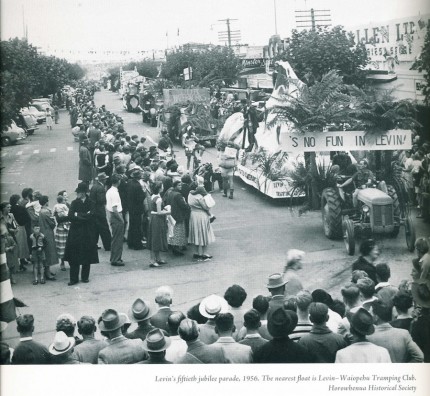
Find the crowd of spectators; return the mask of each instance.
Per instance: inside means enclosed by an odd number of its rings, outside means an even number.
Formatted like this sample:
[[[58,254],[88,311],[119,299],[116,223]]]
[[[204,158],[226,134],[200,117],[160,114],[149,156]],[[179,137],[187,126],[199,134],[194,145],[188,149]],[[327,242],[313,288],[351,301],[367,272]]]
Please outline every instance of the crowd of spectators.
[[[382,262],[368,261],[370,250],[377,257],[377,246],[371,241],[367,241],[362,248],[362,257],[351,268],[351,281],[340,289],[341,300],[334,299],[325,289],[307,290],[301,286],[301,282],[296,276],[294,292],[287,292],[290,277],[282,273],[270,274],[265,285],[269,293],[250,297],[242,286],[235,284],[228,287],[223,296],[211,294],[185,311],[175,309],[173,290],[168,286],[161,286],[155,291],[154,305],[148,296],[143,296],[132,302],[127,313],[116,311],[113,304],[97,318],[85,315],[76,321],[70,314],[62,314],[57,318],[52,342],[48,347],[33,339],[34,330],[34,315],[26,314],[17,318],[17,329],[20,334],[20,341],[13,351],[5,342],[1,342],[1,364],[143,364],[276,363],[411,363],[430,362],[430,267],[429,242],[421,237],[416,243],[417,256],[411,266],[411,279],[402,281],[398,286],[390,284],[390,266]],[[285,272],[295,264],[303,259],[304,252],[295,251],[288,256]]]

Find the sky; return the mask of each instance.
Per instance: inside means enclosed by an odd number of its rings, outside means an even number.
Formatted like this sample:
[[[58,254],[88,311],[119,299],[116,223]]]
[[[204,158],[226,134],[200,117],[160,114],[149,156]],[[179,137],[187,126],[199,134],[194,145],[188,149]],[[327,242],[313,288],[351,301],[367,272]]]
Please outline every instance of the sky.
[[[348,27],[414,15],[430,13],[430,1],[426,0],[221,0],[26,0],[1,0],[1,40],[13,37],[23,37],[24,21],[27,27],[29,43],[44,49],[63,51],[91,51],[147,50],[162,49],[189,42],[194,42],[220,44],[217,32],[226,30],[226,22],[219,22],[220,19],[238,19],[231,22],[231,30],[240,30],[242,43],[253,45],[265,45],[271,35],[275,34],[275,3],[276,5],[277,33],[286,38],[295,24],[295,10],[322,9],[329,9],[333,25],[341,24]]]

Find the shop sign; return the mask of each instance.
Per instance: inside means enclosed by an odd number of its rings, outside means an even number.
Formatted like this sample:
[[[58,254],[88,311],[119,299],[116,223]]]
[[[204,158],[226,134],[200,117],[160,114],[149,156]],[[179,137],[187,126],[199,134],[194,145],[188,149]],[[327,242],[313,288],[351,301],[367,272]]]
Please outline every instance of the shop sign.
[[[369,57],[371,62],[376,61],[384,61],[391,56],[398,61],[414,61],[421,51],[427,29],[427,24],[430,23],[430,14],[424,15],[417,15],[413,17],[391,20],[376,24],[371,24],[358,27],[352,29],[356,43],[361,43],[365,44]]]
[[[412,147],[412,134],[410,130],[399,130],[391,130],[384,133],[373,134],[363,131],[319,132],[321,133],[287,134],[283,134],[281,144],[282,150],[289,152],[309,152],[332,151],[351,151],[368,150],[372,151],[381,150],[410,150]]]
[[[265,67],[265,65],[266,59],[262,58],[253,58],[251,59],[241,59],[241,66],[244,68],[250,68]]]

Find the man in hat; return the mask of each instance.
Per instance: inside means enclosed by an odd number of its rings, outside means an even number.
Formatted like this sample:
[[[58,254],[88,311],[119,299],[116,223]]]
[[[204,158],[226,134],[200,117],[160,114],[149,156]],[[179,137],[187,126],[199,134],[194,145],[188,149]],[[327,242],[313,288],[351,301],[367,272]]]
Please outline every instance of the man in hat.
[[[210,295],[202,300],[199,306],[199,311],[202,316],[208,319],[206,323],[199,325],[200,336],[200,340],[204,343],[209,345],[215,343],[219,337],[215,330],[215,318],[219,313],[224,312],[228,312],[228,303],[222,298],[216,295]]]
[[[170,338],[165,336],[162,330],[156,328],[148,333],[144,342],[143,343],[143,348],[148,352],[149,358],[146,360],[139,362],[142,364],[169,364],[173,363],[165,359],[166,354],[166,350],[170,347],[171,343]]]
[[[125,321],[125,317],[118,314],[118,312],[112,309],[106,309],[102,315],[102,320],[99,325],[100,330],[106,335],[110,344],[99,352],[98,360],[98,364],[131,364],[140,362],[148,358],[148,355],[143,347],[142,339],[129,339],[122,335],[121,328]]]
[[[273,339],[268,342],[256,350],[254,354],[254,363],[313,363],[313,360],[305,348],[291,340],[288,337],[295,327],[298,320],[296,313],[292,311],[279,307],[269,312],[268,319],[268,330]]]
[[[105,251],[110,251],[111,247],[111,235],[109,227],[107,222],[106,211],[106,188],[105,186],[107,178],[108,178],[105,172],[100,172],[102,173],[98,173],[96,180],[91,188],[89,196],[93,204],[93,212],[95,223],[95,229],[97,237],[97,241],[101,237],[103,245]]]
[[[327,322],[329,317],[328,308],[324,303],[314,302],[310,304],[309,311],[310,319],[313,324],[311,332],[301,337],[298,344],[306,348],[309,354],[314,356],[316,363],[334,363],[337,351],[347,346],[345,339],[340,335],[332,332],[327,326]]]
[[[189,319],[185,319],[180,322],[178,330],[179,335],[187,344],[187,348],[185,356],[176,362],[180,364],[190,364],[194,363],[198,364],[205,363],[207,364],[228,363],[221,344],[214,344],[208,345],[202,342],[199,338],[199,329],[196,321]]]
[[[48,349],[51,356],[50,358],[51,364],[79,364],[81,363],[76,357],[74,353],[75,339],[72,337],[68,337],[64,332],[60,331],[55,334],[54,342],[50,345]]]
[[[34,326],[34,317],[30,314],[25,314],[20,316],[16,319],[17,325],[17,330],[20,334],[20,342],[16,347],[12,359],[12,364],[49,364],[49,358],[50,356],[47,348],[42,344],[33,340]]]
[[[92,157],[90,152],[88,148],[89,141],[88,139],[84,139],[79,150],[79,172],[78,179],[82,181],[82,182],[86,182],[88,186],[89,186],[93,178],[93,174]]]
[[[84,182],[80,182],[76,190],[77,198],[71,204],[69,211],[69,217],[71,223],[65,249],[64,260],[70,263],[70,280],[68,284],[70,286],[77,284],[79,281],[79,272],[80,266],[82,266],[81,275],[81,281],[85,283],[89,282],[90,267],[92,263],[99,263],[98,255],[96,235],[94,218],[91,212],[92,208],[92,204],[88,197],[88,184]]]
[[[411,335],[407,330],[394,328],[389,323],[392,319],[392,304],[387,305],[382,300],[377,300],[372,303],[371,312],[373,315],[375,327],[375,332],[371,335],[369,335],[368,340],[376,345],[386,348],[390,355],[391,361],[394,363],[418,363],[423,362],[424,357],[422,352],[418,346],[412,339]]]
[[[170,307],[172,303],[173,291],[171,287],[167,286],[161,286],[156,290],[155,297],[155,301],[158,306],[158,310],[151,318],[151,323],[154,327],[159,328],[169,333],[169,327],[167,322],[169,315],[173,312]]]
[[[89,316],[82,316],[77,323],[78,331],[83,339],[81,343],[75,347],[75,353],[77,357],[80,362],[85,363],[97,364],[98,357],[99,351],[108,346],[107,340],[100,340],[96,339],[94,335],[97,329],[95,321],[93,317]]]
[[[186,317],[182,312],[178,311],[173,311],[169,316],[167,321],[169,330],[169,334],[171,342],[171,346],[167,349],[166,354],[166,359],[173,363],[177,363],[180,359],[184,357],[187,351],[187,345],[185,341],[178,335],[178,329],[180,324]]]
[[[349,346],[340,350],[336,353],[335,363],[391,363],[391,359],[388,350],[382,347],[376,345],[367,340],[366,336],[373,334],[375,330],[374,328],[372,315],[364,308],[360,307],[352,316],[350,322],[350,331],[354,342]]]
[[[413,339],[424,353],[424,363],[430,363],[430,280],[417,279],[412,283],[411,290],[413,298],[417,306],[420,307],[418,316],[411,322],[411,335]]]
[[[129,312],[129,316],[131,321],[137,324],[138,327],[133,331],[125,334],[126,337],[130,339],[141,339],[143,342],[146,338],[146,335],[152,330],[156,328],[150,324],[150,319],[154,313],[153,310],[148,301],[138,298],[133,304]]]
[[[130,179],[127,184],[127,191],[126,195],[128,200],[129,222],[129,227],[127,239],[128,248],[135,250],[140,250],[144,249],[142,242],[143,237],[142,220],[142,216],[144,212],[144,202],[146,195],[141,186],[139,181],[142,176],[142,172],[138,169],[136,169],[131,172]]]
[[[122,206],[122,201],[119,194],[118,188],[121,182],[119,175],[113,175],[111,179],[112,185],[106,194],[106,208],[112,232],[112,236],[110,260],[111,265],[116,266],[125,266],[122,260],[123,244],[124,222],[122,214],[123,209]]]
[[[247,345],[251,347],[253,353],[261,346],[265,344],[268,340],[264,339],[259,333],[259,329],[261,325],[260,319],[260,315],[257,310],[251,309],[244,314],[244,325],[246,329],[246,334],[244,338],[239,342],[240,344]]]
[[[253,357],[252,350],[250,346],[237,343],[233,337],[233,333],[235,332],[234,318],[231,313],[227,312],[228,313],[219,313],[215,318],[215,331],[219,336],[218,340],[214,343],[221,345],[227,360],[231,363],[253,363]]]
[[[269,303],[269,311],[278,308],[283,307],[286,300],[284,295],[285,291],[285,286],[288,281],[284,280],[282,274],[278,273],[271,274],[268,279],[268,282],[266,286],[271,294],[271,297]]]

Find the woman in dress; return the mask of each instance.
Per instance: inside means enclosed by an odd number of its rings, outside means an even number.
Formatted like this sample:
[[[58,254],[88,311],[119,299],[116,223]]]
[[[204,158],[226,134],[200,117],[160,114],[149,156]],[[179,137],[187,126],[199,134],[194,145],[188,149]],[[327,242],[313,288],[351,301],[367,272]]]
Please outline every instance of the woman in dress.
[[[57,255],[61,262],[60,264],[60,268],[62,271],[66,271],[64,259],[64,255],[67,238],[69,231],[70,226],[70,222],[68,221],[68,217],[61,217],[54,211],[54,215],[57,222],[57,227],[55,233],[55,240]],[[65,190],[58,192],[58,196],[62,196],[64,204],[70,209],[70,205],[68,202],[68,197],[67,192]]]
[[[167,221],[166,216],[171,213],[163,208],[162,199],[160,195],[163,190],[163,184],[160,182],[155,182],[152,188],[153,195],[151,197],[151,214],[148,239],[148,247],[150,251],[151,262],[150,263],[150,267],[158,267],[162,264],[166,264],[165,260],[161,259],[160,252],[165,252],[168,250],[167,233]]]
[[[26,226],[31,224],[31,219],[29,214],[26,208],[19,204],[21,197],[15,194],[10,197],[11,212],[14,216],[17,224],[16,241],[17,246],[16,249],[17,255],[20,261],[20,269],[24,271],[25,266],[28,262],[30,255],[28,243],[28,235],[26,230]]]
[[[46,108],[46,121],[47,129],[52,130],[53,122],[52,114],[49,108]]]
[[[195,253],[193,254],[193,258],[199,261],[207,261],[213,257],[207,253],[207,249],[208,245],[215,241],[215,238],[210,221],[210,213],[209,208],[206,203],[204,197],[207,194],[204,188],[200,186],[190,191],[188,198],[188,203],[191,209],[189,224],[189,231],[188,242],[195,246]]]
[[[50,266],[58,263],[58,258],[57,254],[55,241],[54,230],[56,226],[56,222],[51,210],[48,208],[49,199],[46,195],[42,195],[39,199],[39,201],[41,208],[39,215],[39,219],[40,231],[45,237],[47,243],[45,251],[46,260],[45,273],[45,279],[50,280],[55,280],[55,277],[51,275]]]

